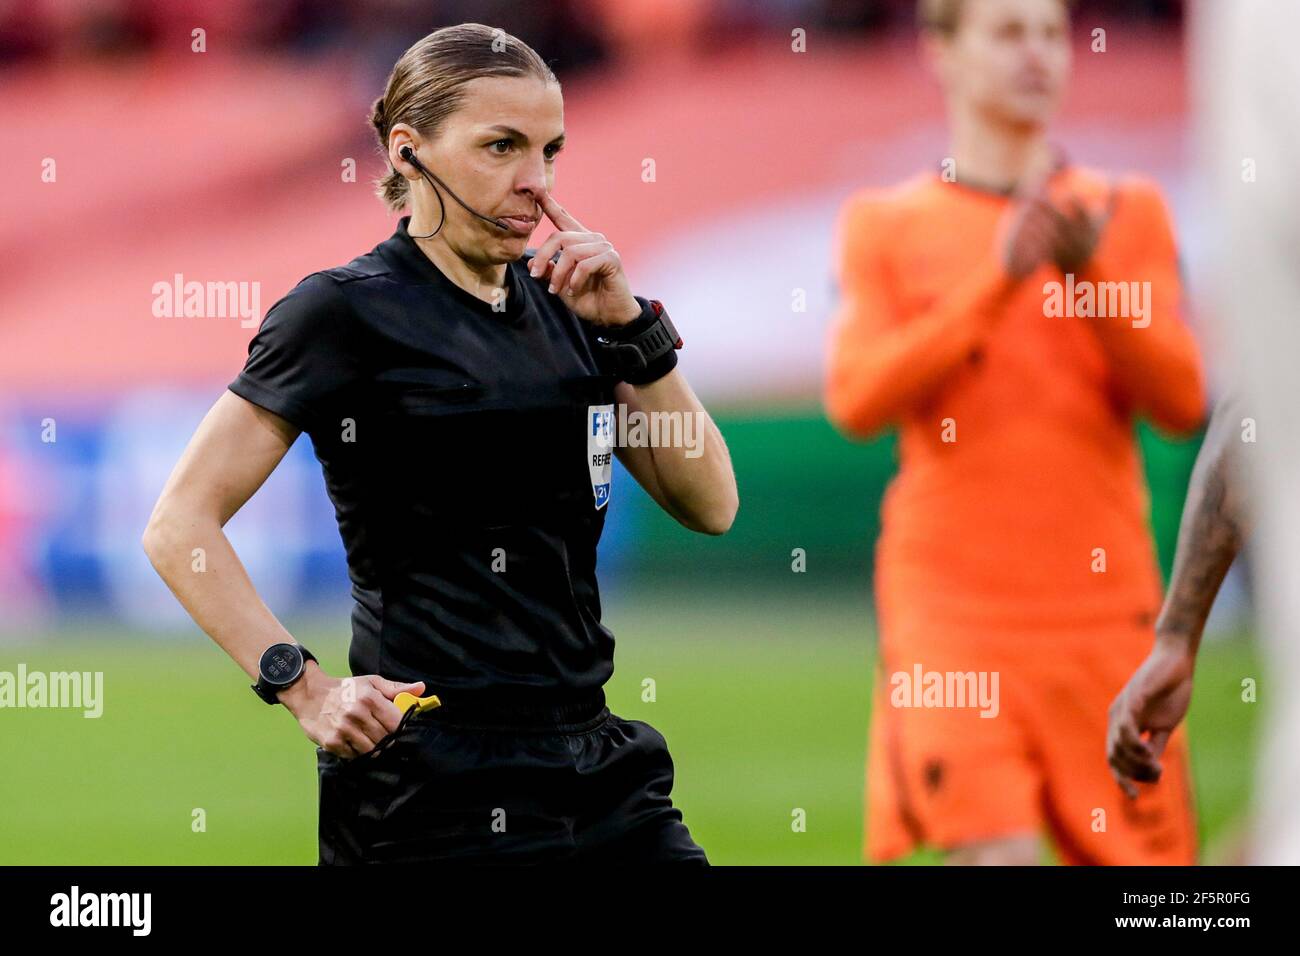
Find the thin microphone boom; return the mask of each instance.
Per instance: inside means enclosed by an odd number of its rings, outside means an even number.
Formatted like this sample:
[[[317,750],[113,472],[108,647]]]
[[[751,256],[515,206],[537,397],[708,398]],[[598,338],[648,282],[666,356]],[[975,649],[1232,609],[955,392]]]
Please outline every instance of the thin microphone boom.
[[[449,195],[470,214],[499,228],[509,231],[511,227],[501,219],[485,216],[470,207],[453,192],[442,180],[425,168],[418,159],[410,146],[403,146],[399,152],[403,159],[412,164],[427,179],[431,179],[447,191]],[[441,196],[435,187],[434,192],[438,196],[440,205],[440,220],[438,228],[426,236],[411,236],[411,238],[420,239],[430,238],[439,232],[445,220],[445,208]]]

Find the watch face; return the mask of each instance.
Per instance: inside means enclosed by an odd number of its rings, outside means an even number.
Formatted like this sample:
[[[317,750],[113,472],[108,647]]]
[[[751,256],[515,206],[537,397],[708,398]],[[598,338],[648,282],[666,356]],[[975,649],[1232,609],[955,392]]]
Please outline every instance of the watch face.
[[[261,659],[260,668],[261,674],[266,683],[277,686],[285,684],[296,678],[303,665],[303,656],[295,644],[281,643],[272,646],[265,651]]]

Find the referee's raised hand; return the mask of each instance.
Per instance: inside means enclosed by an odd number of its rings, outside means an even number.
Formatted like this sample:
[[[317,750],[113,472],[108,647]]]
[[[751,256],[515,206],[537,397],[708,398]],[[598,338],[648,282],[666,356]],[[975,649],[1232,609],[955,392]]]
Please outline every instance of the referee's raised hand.
[[[369,752],[388,734],[396,730],[402,716],[393,702],[394,696],[404,691],[419,695],[423,694],[424,682],[400,683],[373,674],[339,679],[327,675],[314,663],[309,663],[309,672],[297,684],[280,694],[280,699],[293,714],[308,737],[324,750],[344,758],[353,758]]]
[[[568,308],[582,319],[606,326],[625,324],[638,316],[642,309],[631,291],[618,253],[602,233],[589,231],[570,214],[543,187],[538,194],[539,205],[557,229],[538,248],[530,267],[530,275],[540,280],[549,280],[548,290],[561,297]],[[556,262],[550,261],[557,251],[561,254]]]

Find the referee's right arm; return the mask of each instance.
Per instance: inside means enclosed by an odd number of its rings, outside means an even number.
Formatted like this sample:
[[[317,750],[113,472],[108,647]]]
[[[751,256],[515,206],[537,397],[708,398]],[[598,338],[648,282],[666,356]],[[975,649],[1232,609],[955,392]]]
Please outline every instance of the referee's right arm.
[[[261,655],[269,645],[294,640],[260,598],[223,530],[226,523],[260,487],[297,439],[298,427],[226,389],[206,415],[167,480],[141,540],[151,563],[198,625],[228,653],[253,681],[257,680]],[[368,752],[383,736],[395,730],[401,716],[390,700],[401,690],[423,693],[423,684],[399,684],[374,675],[343,680],[329,677],[311,660],[303,677],[279,696],[310,738],[329,752],[348,757]]]

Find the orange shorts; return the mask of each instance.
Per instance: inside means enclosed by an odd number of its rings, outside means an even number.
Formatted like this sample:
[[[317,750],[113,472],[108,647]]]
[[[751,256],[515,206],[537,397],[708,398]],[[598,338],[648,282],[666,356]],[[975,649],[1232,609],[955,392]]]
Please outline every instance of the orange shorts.
[[[1184,728],[1169,739],[1160,783],[1140,786],[1140,796],[1132,802],[1122,794],[1107,765],[1105,746],[1109,705],[1152,646],[1151,627],[1100,627],[973,635],[951,629],[895,630],[884,636],[873,701],[867,765],[865,858],[876,863],[898,858],[921,846],[948,850],[967,843],[1034,833],[1049,835],[1063,862],[1073,864],[1130,865],[1185,865],[1195,863],[1197,839]]]

